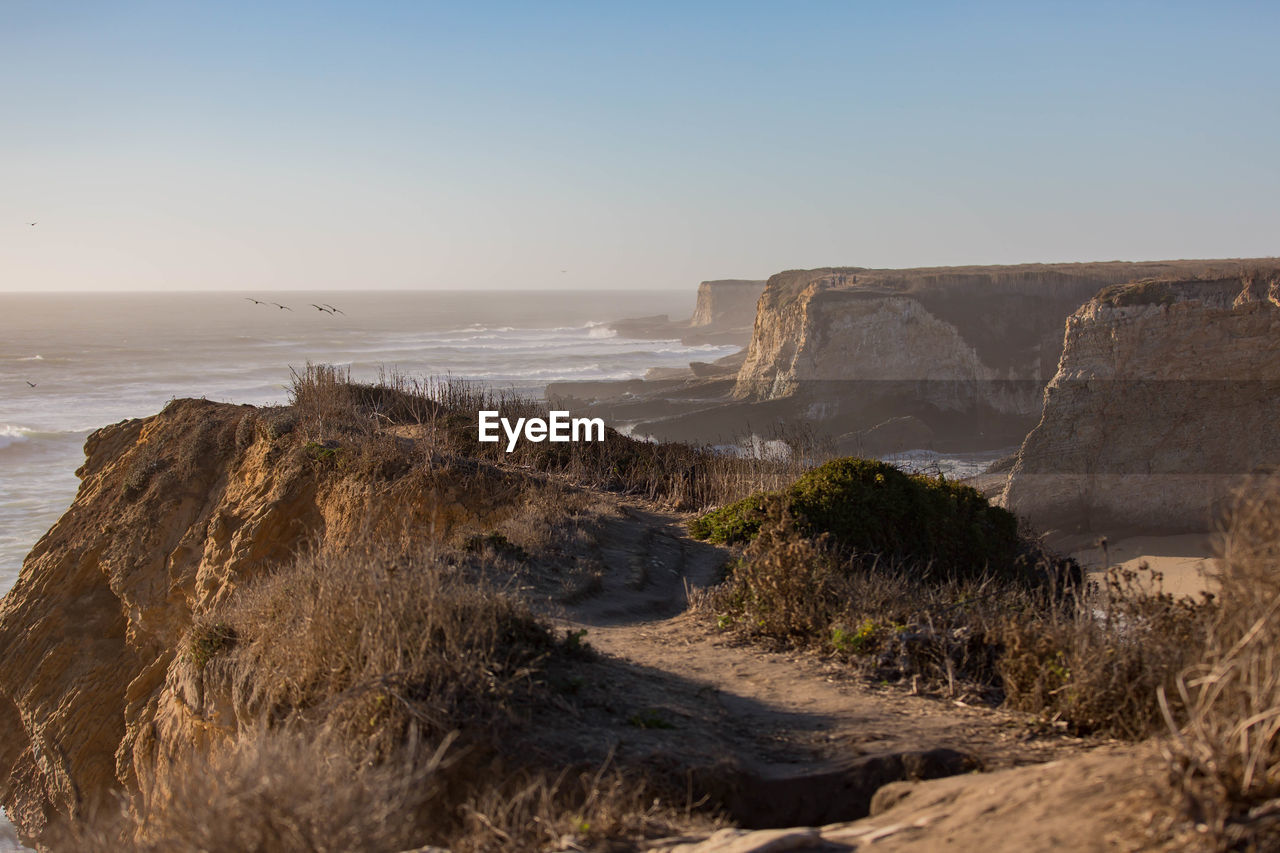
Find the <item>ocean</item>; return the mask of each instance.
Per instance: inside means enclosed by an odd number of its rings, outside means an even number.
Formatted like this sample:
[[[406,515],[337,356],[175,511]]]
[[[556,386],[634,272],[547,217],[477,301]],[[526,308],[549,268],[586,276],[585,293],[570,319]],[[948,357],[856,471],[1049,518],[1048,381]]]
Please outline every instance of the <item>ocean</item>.
[[[692,315],[693,291],[654,291],[214,293],[0,294],[0,594],[10,588],[28,551],[68,507],[79,485],[74,473],[83,460],[83,441],[92,430],[124,419],[154,415],[171,399],[185,397],[258,404],[285,402],[292,369],[301,370],[308,361],[349,367],[357,380],[373,380],[383,368],[418,377],[451,375],[538,397],[550,381],[573,379],[620,379],[640,377],[651,367],[680,367],[692,360],[709,361],[735,351],[731,346],[685,346],[677,340],[636,340],[616,337],[603,323],[621,318],[665,314],[681,319]],[[344,313],[321,312],[313,304],[333,306]]]

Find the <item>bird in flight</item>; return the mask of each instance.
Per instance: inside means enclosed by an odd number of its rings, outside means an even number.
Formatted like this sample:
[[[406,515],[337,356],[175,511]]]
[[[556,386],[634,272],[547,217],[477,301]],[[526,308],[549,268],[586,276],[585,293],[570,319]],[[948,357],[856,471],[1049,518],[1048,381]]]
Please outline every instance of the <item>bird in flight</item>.
[[[37,384],[32,382],[28,380],[23,380],[32,388],[38,387],[37,386]]]
[[[252,302],[257,305],[268,304],[263,301],[257,300],[253,298],[249,297],[243,297],[245,299]]]
[[[35,226],[39,223],[37,222],[28,222],[30,223],[26,223],[30,226]]]
[[[333,310],[311,302],[311,307],[315,307],[318,311],[333,314]]]
[[[330,311],[330,313],[336,313],[345,314],[345,312],[325,302],[324,307]]]
[[[293,309],[287,306],[283,305],[279,303],[272,302],[268,304],[274,305],[280,309],[284,310],[288,310],[292,311]]]

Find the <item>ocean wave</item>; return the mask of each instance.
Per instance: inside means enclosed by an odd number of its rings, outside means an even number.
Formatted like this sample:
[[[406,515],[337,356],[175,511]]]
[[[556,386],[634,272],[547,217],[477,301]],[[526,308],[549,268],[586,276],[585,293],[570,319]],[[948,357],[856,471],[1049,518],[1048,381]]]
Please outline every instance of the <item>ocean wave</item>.
[[[47,441],[70,441],[77,445],[91,432],[105,424],[101,423],[86,428],[50,429],[37,429],[9,424],[0,423],[0,449],[33,442],[40,443]]]
[[[614,338],[617,337],[617,330],[604,325],[589,326],[588,337],[594,339]]]
[[[559,367],[518,370],[499,370],[483,372],[473,372],[463,378],[494,381],[515,380],[552,380],[587,377],[599,380],[628,379],[639,375],[634,371],[611,370],[600,364],[589,364],[575,367]]]
[[[20,358],[19,361],[40,361],[44,360],[43,355],[37,354],[32,356]]]
[[[27,429],[22,427],[5,424],[0,424],[0,450],[14,444],[27,441],[33,431]]]

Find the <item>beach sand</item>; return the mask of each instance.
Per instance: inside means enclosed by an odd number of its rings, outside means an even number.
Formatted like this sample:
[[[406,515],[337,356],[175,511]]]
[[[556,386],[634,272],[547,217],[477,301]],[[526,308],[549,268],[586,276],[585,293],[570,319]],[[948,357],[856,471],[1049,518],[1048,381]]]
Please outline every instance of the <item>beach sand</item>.
[[[1064,549],[1083,566],[1092,578],[1100,579],[1108,565],[1137,570],[1144,563],[1163,576],[1162,589],[1175,595],[1196,596],[1203,591],[1215,591],[1215,583],[1212,576],[1216,570],[1216,560],[1213,555],[1212,538],[1209,534],[1187,534],[1170,536],[1134,536],[1111,538],[1108,542],[1106,551],[1090,542],[1068,544]]]

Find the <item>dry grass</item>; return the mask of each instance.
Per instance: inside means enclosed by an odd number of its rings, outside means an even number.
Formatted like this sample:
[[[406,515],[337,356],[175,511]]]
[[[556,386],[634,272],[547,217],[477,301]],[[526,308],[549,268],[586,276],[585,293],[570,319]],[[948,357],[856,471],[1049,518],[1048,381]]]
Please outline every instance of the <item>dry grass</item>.
[[[607,429],[605,441],[558,444],[522,442],[509,454],[504,443],[481,443],[478,439],[478,411],[493,410],[510,419],[547,416],[546,405],[451,377],[418,379],[395,373],[384,373],[376,384],[353,383],[348,372],[324,365],[308,364],[302,372],[295,371],[289,400],[307,439],[320,445],[337,440],[356,441],[362,464],[376,472],[384,460],[402,452],[388,444],[390,434],[413,437],[419,460],[426,468],[447,463],[448,458],[463,458],[553,474],[585,486],[637,496],[681,510],[696,510],[721,505],[758,491],[777,488],[788,483],[827,455],[827,447],[812,434],[796,429],[770,443],[755,442],[732,454],[693,444],[641,442]]]
[[[1167,715],[1172,733],[1169,751],[1175,786],[1181,793],[1186,810],[1219,849],[1277,849],[1280,845],[1280,565],[1280,474],[1251,484],[1251,488],[1238,494],[1228,514],[1228,524],[1220,545],[1220,610],[1211,627],[1203,660],[1188,668],[1177,681],[1176,689],[1167,692]]]
[[[610,850],[652,838],[674,836],[693,828],[713,829],[717,821],[684,808],[664,804],[643,780],[629,780],[616,769],[517,772],[504,776],[489,767],[469,766],[450,754],[448,742],[424,760],[400,752],[393,760],[375,763],[353,759],[347,750],[300,733],[258,730],[218,756],[189,760],[162,793],[144,802],[122,802],[120,812],[92,824],[78,826],[54,844],[55,848],[97,853],[131,850],[140,853],[346,853],[354,850],[384,853],[445,846],[456,853],[489,851]]]
[[[667,778],[615,768],[601,755],[592,768],[547,752],[529,718],[556,718],[569,698],[559,692],[593,657],[577,638],[559,638],[521,603],[483,579],[490,554],[437,547],[424,550],[386,536],[339,548],[322,547],[237,591],[232,599],[198,618],[185,641],[181,665],[196,669],[206,697],[220,696],[232,706],[240,731],[209,753],[176,760],[147,791],[124,803],[120,814],[74,828],[62,849],[168,851],[398,851],[433,843],[456,851],[572,849],[607,849],[626,840],[677,834],[680,828],[712,823],[679,803],[685,791]]]
[[[1000,649],[999,630],[1005,613],[1036,607],[1038,594],[1024,585],[985,576],[943,581],[916,570],[907,562],[860,557],[834,548],[827,539],[803,537],[787,516],[765,525],[722,585],[699,598],[696,607],[713,615],[720,627],[769,644],[808,648],[843,659],[876,680],[907,681],[917,689],[939,690],[956,698],[999,699],[1000,683],[996,666]]]
[[[1159,732],[1164,724],[1157,691],[1173,684],[1180,671],[1201,655],[1206,630],[1217,608],[1211,597],[1196,600],[1163,593],[1157,572],[1111,569],[1102,585],[1071,591],[1055,603],[1046,601],[1004,617],[999,633],[1003,646],[998,667],[1007,707],[1039,714],[1045,719],[1066,724],[1072,731],[1138,740]]]
[[[934,577],[909,561],[866,558],[836,550],[825,537],[808,538],[786,517],[766,524],[721,585],[698,598],[696,604],[723,628],[768,644],[811,649],[845,661],[870,678],[907,683],[954,698],[975,699],[1033,713],[1078,733],[1142,739],[1163,726],[1156,688],[1171,685],[1182,668],[1198,658],[1215,605],[1150,591],[1152,581],[1132,572],[1114,572],[1102,588],[1079,588],[1071,582],[1073,572],[1041,555],[1041,573],[1053,582],[1037,587],[992,575],[956,579]]]
[[[540,670],[559,650],[553,634],[520,604],[484,581],[474,556],[443,549],[409,552],[386,543],[367,543],[306,554],[292,566],[245,590],[226,611],[207,618],[225,624],[236,640],[225,654],[210,661],[216,668],[205,676],[221,676],[239,689],[248,713],[279,724],[298,718],[343,735],[343,739],[377,755],[388,755],[408,739],[432,743],[458,728],[493,733],[520,708],[538,699]]]

